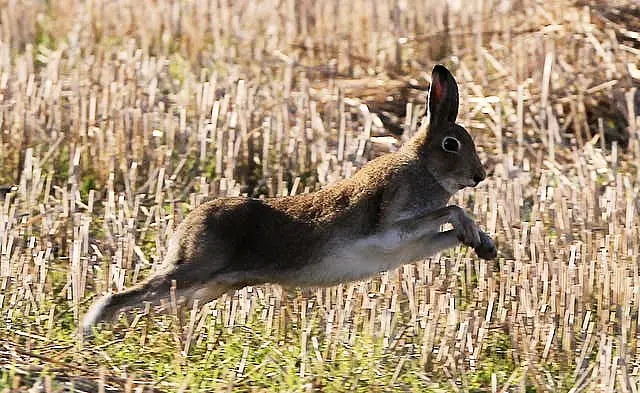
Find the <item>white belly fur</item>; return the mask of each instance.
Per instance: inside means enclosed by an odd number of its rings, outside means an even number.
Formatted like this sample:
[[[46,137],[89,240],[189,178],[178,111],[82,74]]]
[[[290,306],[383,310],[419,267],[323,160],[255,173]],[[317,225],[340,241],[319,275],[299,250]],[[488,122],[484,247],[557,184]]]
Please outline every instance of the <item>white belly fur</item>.
[[[413,262],[408,256],[412,254],[409,250],[404,249],[402,237],[398,231],[387,231],[387,232],[358,240],[344,240],[334,242],[324,257],[319,261],[299,269],[291,280],[290,285],[299,286],[325,286],[340,283],[365,279],[384,271],[391,270],[403,264]]]

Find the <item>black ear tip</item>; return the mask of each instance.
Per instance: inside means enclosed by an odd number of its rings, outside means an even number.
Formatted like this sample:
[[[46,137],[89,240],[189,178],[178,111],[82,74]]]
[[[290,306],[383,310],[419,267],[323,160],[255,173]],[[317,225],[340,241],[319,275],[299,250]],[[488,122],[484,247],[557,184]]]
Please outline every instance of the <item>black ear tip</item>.
[[[438,72],[445,71],[445,72],[449,70],[443,65],[441,64],[436,64],[433,69],[433,72]]]
[[[453,78],[453,76],[449,70],[443,65],[442,64],[438,64],[434,66],[432,73],[432,77],[434,78],[438,78],[442,80],[449,78]]]

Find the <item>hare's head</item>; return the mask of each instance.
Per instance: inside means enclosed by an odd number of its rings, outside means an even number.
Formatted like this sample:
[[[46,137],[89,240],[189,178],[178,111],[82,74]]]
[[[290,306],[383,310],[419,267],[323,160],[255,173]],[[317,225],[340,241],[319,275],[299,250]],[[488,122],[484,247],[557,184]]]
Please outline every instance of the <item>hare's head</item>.
[[[420,147],[420,152],[430,173],[446,191],[452,194],[462,188],[475,186],[486,178],[486,173],[476,152],[475,144],[466,129],[455,123],[458,111],[459,98],[457,84],[452,74],[443,65],[436,65],[433,70],[428,103],[430,115],[430,123],[424,143]]]

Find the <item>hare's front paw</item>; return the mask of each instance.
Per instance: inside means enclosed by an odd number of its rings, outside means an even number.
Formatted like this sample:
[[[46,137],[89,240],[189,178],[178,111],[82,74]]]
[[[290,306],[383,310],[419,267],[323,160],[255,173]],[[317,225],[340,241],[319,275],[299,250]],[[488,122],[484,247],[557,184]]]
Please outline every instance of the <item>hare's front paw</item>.
[[[482,231],[479,231],[480,237],[480,245],[477,247],[475,247],[475,251],[478,256],[479,257],[486,260],[491,260],[497,258],[497,250],[495,245],[493,241],[489,235]]]
[[[474,221],[460,208],[456,206],[455,212],[455,218],[452,222],[458,238],[461,243],[475,249],[481,245],[480,231]]]

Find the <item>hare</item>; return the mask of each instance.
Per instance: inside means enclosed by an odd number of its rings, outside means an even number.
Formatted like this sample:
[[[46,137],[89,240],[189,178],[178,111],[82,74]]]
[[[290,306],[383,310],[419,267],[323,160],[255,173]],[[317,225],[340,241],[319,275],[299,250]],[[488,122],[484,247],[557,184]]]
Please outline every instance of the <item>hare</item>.
[[[479,258],[492,259],[498,255],[494,243],[459,206],[446,206],[451,195],[460,189],[475,186],[487,177],[471,137],[465,129],[455,123],[458,110],[458,86],[452,74],[441,64],[433,69],[428,101],[430,123],[427,129],[419,132],[399,150],[371,161],[351,177],[313,193],[265,199],[238,197],[214,199],[199,206],[179,225],[169,243],[163,269],[139,285],[119,293],[108,295],[95,302],[85,316],[82,327],[85,334],[90,334],[94,325],[103,321],[113,321],[119,313],[149,302],[155,306],[168,297],[173,283],[176,287],[176,297],[189,306],[197,298],[202,305],[229,291],[252,285],[275,283],[289,287],[326,286],[362,279],[432,255],[460,243],[474,248]],[[453,230],[440,231],[444,223],[452,224]]]

